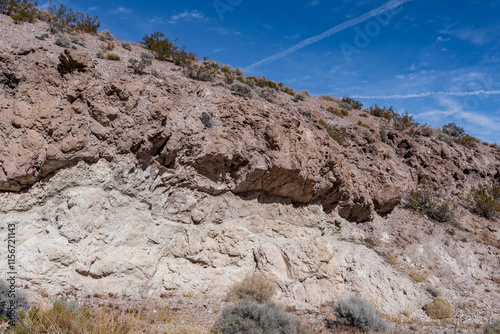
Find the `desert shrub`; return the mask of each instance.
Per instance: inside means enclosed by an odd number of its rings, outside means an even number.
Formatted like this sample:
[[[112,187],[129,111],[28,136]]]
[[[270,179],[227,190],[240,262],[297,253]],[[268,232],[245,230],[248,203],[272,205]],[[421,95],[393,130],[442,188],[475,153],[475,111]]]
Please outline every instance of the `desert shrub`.
[[[384,118],[388,120],[392,120],[395,115],[396,117],[396,113],[393,111],[393,107],[391,105],[389,108],[383,107],[384,108],[379,107],[376,103],[370,107],[366,111],[376,117]]]
[[[100,23],[97,16],[90,16],[87,12],[86,14],[81,16],[78,22],[77,21],[76,30],[77,30],[91,34],[97,34],[98,30],[100,26]]]
[[[93,16],[72,10],[72,9],[65,6],[64,4],[56,5],[50,0],[46,11],[41,11],[39,15],[40,19],[48,23],[50,31],[53,33],[65,31],[80,31],[92,34],[96,34],[99,27],[101,26],[97,16]]]
[[[334,307],[334,312],[339,323],[343,325],[356,327],[364,331],[378,331],[385,332],[388,326],[379,314],[376,313],[374,307],[370,304],[362,299],[357,297],[351,297],[351,298],[337,302]]]
[[[265,278],[261,273],[256,273],[246,276],[241,282],[233,284],[228,293],[227,299],[233,301],[245,299],[250,299],[255,301],[260,302],[270,301],[276,292],[277,286],[271,281]]]
[[[158,31],[150,35],[146,34],[143,38],[143,42],[141,42],[141,45],[155,54],[155,57],[160,60],[166,60],[172,57],[176,48],[174,44],[167,38],[164,38],[165,35],[159,31]]]
[[[434,299],[433,302],[424,305],[424,309],[428,316],[434,319],[443,319],[452,317],[453,313],[453,307],[449,301],[445,297],[439,296]]]
[[[126,42],[122,42],[124,43],[121,43],[122,48],[123,48],[129,51],[132,51],[130,43]]]
[[[111,34],[109,30],[103,30],[105,31],[100,31],[98,34],[98,38],[102,41],[114,41],[115,39],[113,35]]]
[[[355,99],[348,97],[350,96],[345,96],[342,98],[342,102],[349,104],[352,108],[352,109],[361,110],[363,106],[363,104],[359,101],[353,100]]]
[[[439,222],[452,222],[454,219],[454,209],[452,204],[444,199],[445,198],[439,191],[439,187],[427,178],[423,178],[419,182],[416,188],[410,191],[407,197],[407,203],[408,207],[417,212],[427,215],[429,218]]]
[[[309,92],[307,90],[303,90],[299,92],[298,92],[294,95],[294,99],[292,99],[296,102],[300,101],[304,101],[306,97],[310,96],[309,95]]]
[[[364,113],[360,113],[360,117],[364,117],[367,118],[368,116],[368,114],[363,112]]]
[[[183,67],[187,67],[194,63],[197,59],[196,55],[193,53],[187,52],[187,47],[183,46],[179,48],[176,46],[174,46],[174,50],[172,56],[172,61],[177,65]]]
[[[261,97],[269,102],[274,103],[276,102],[275,96],[275,92],[276,92],[274,89],[267,87],[263,88],[258,88],[257,90],[257,94]]]
[[[244,78],[245,76],[245,74],[244,70],[239,67],[238,66],[235,70],[235,72],[238,78]]]
[[[100,59],[104,59],[104,53],[103,51],[99,51],[96,53],[96,57]]]
[[[448,135],[453,137],[457,137],[461,136],[465,134],[465,132],[463,128],[456,125],[456,123],[452,122],[447,124],[442,127],[442,131]]]
[[[289,87],[285,87],[284,92],[288,94],[289,95],[294,96],[295,94],[294,90],[293,89]]]
[[[326,110],[331,113],[337,116],[341,117],[345,117],[349,115],[349,111],[346,109],[340,108],[328,107]]]
[[[469,202],[471,203],[472,211],[479,215],[488,219],[494,218],[500,211],[500,185],[493,183],[486,185],[479,185],[476,187],[472,187],[472,188],[469,194]]]
[[[348,111],[351,111],[353,108],[351,104],[344,102],[340,102],[339,104],[340,108]]]
[[[438,135],[440,131],[440,130],[435,128],[430,125],[424,124],[425,125],[421,125],[419,130],[422,135],[426,137],[434,137]]]
[[[484,334],[500,334],[500,320],[498,320],[496,321],[491,323],[485,326],[483,333]]]
[[[78,36],[75,36],[71,35],[69,36],[72,43],[79,45],[83,47],[85,46],[85,42],[82,37]]]
[[[15,289],[11,289],[10,282],[0,281],[0,305],[2,305],[0,312],[1,317],[6,319],[13,320],[18,319],[20,313],[23,309],[26,310],[30,307],[23,293]],[[9,307],[11,300],[14,304],[14,308],[10,309]]]
[[[407,111],[406,110],[405,114],[396,114],[393,116],[394,124],[395,129],[399,131],[404,131],[409,129],[414,128],[419,126],[419,123],[414,120],[413,116],[409,115]]]
[[[115,47],[115,45],[113,41],[108,41],[105,43],[101,43],[100,47],[102,51],[106,52],[107,51],[113,51]]]
[[[129,62],[134,71],[134,74],[142,74],[145,68],[151,65],[152,64],[152,60],[154,57],[151,53],[147,52],[142,52],[141,55],[141,59],[140,61],[134,58],[129,58]]]
[[[244,97],[248,97],[251,98],[253,97],[252,90],[247,84],[237,81],[230,86],[230,88],[234,94]]]
[[[388,139],[388,137],[387,133],[385,129],[383,129],[379,130],[379,132],[380,138],[383,143],[387,143]]]
[[[357,122],[357,125],[364,127],[369,129],[370,127],[369,125],[364,123],[360,120]]]
[[[54,36],[55,44],[62,47],[67,48],[71,46],[71,41],[68,35],[64,33],[59,33]]]
[[[37,7],[37,3],[30,0],[5,0],[0,3],[0,9],[3,14],[9,15],[13,19],[15,23],[25,22],[29,22],[31,23],[35,21],[37,17],[38,11]]]
[[[458,144],[471,148],[474,148],[479,141],[480,140],[468,134],[464,134],[457,137],[456,137],[454,141]]]
[[[204,59],[204,61],[198,64],[194,63],[187,65],[184,71],[185,75],[192,79],[203,81],[212,81],[215,77],[220,68],[217,62]]]
[[[154,69],[151,70],[151,75],[152,75],[157,78],[159,78],[160,74],[160,72],[158,70]]]
[[[346,129],[343,127],[338,128],[338,127],[327,124],[324,120],[320,120],[319,123],[321,125],[326,129],[329,136],[340,144],[344,143],[346,139]]]
[[[241,300],[224,308],[212,327],[212,332],[224,334],[257,333],[307,334],[307,330],[291,315],[287,313],[279,306],[271,302],[260,303],[250,300]]]
[[[221,70],[224,76],[225,81],[227,84],[231,84],[235,81],[237,76],[235,70],[233,70],[230,68],[231,67],[226,65],[221,67]]]
[[[325,94],[326,95],[321,95],[320,98],[324,100],[333,102],[334,100],[334,99],[331,95]]]
[[[103,58],[107,60],[118,61],[120,60],[120,57],[118,53],[114,51],[106,51],[103,56]]]

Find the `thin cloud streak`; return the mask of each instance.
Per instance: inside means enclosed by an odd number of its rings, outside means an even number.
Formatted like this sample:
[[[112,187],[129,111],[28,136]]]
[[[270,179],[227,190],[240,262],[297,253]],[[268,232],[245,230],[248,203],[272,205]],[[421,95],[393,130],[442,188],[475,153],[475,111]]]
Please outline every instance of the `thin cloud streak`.
[[[426,97],[433,96],[455,96],[459,97],[481,95],[500,95],[500,90],[477,90],[479,91],[463,92],[446,92],[442,91],[438,92],[427,92],[415,94],[410,94],[402,95],[398,94],[392,95],[365,96],[358,95],[352,96],[353,98],[364,99],[405,99]]]
[[[292,53],[309,45],[320,41],[324,39],[340,32],[350,27],[354,26],[367,20],[386,11],[396,8],[411,0],[396,0],[394,1],[390,1],[384,5],[360,16],[356,18],[350,20],[338,25],[327,31],[319,35],[311,37],[297,44],[286,50],[266,58],[251,65],[244,69],[250,70],[259,66],[266,63],[280,59]]]

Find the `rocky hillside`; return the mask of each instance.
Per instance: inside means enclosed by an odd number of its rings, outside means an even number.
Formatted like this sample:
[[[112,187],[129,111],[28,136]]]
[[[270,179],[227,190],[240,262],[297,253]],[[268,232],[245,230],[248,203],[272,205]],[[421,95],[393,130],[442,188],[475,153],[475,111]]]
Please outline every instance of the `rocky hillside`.
[[[233,93],[220,71],[210,82],[189,79],[174,63],[155,60],[148,73],[134,74],[127,59],[140,57],[144,49],[132,43],[130,51],[115,43],[120,61],[101,59],[96,56],[103,42],[95,35],[82,34],[84,42],[67,49],[56,45],[54,34],[41,41],[40,36],[48,32],[46,23],[15,25],[10,17],[0,15],[0,213],[2,240],[7,240],[7,223],[17,224],[18,283],[39,291],[57,292],[73,290],[83,293],[102,291],[129,295],[191,292],[204,297],[223,297],[230,285],[257,270],[280,285],[277,300],[301,310],[316,310],[345,296],[360,295],[372,301],[390,319],[431,321],[421,307],[433,299],[428,288],[438,289],[456,308],[450,324],[473,328],[500,316],[500,223],[497,216],[488,220],[473,213],[466,198],[472,188],[500,180],[500,151],[479,142],[474,148],[458,144],[443,134],[396,130],[392,121],[358,109],[339,116],[340,100],[306,96],[303,101],[277,89],[271,102],[254,93],[252,98]],[[449,203],[453,217],[440,223],[407,207],[408,194],[423,180],[429,180],[444,203]],[[7,261],[1,261],[0,268],[6,273]]]

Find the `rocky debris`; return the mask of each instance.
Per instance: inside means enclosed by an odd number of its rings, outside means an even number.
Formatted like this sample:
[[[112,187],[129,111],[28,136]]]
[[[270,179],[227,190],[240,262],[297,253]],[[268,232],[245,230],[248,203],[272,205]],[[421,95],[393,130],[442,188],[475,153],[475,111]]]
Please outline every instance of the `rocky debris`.
[[[59,55],[60,64],[58,66],[58,71],[62,74],[71,73],[75,71],[81,72],[85,72],[94,67],[91,56],[87,53],[83,53],[72,49],[65,49],[64,52]]]

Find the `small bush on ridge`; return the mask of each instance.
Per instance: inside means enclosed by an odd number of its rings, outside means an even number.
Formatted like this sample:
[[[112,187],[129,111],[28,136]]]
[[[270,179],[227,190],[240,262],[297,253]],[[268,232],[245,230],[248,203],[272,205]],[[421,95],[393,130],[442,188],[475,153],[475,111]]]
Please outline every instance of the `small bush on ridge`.
[[[348,96],[344,96],[342,100],[342,102],[349,104],[353,109],[360,110],[362,109],[363,105],[362,103],[353,99]]]
[[[212,81],[215,77],[220,68],[217,62],[205,60],[199,64],[192,63],[187,66],[184,72],[189,78],[201,81]]]
[[[287,313],[279,306],[271,302],[260,303],[250,300],[241,300],[224,308],[212,327],[212,332],[216,333],[227,334],[256,333],[305,334],[309,332],[291,315]]]
[[[334,312],[339,323],[343,325],[356,327],[364,331],[378,331],[385,332],[388,326],[379,314],[376,313],[372,305],[360,298],[356,297],[351,297],[351,298],[337,302],[334,307]]]
[[[326,110],[331,113],[335,115],[343,118],[349,115],[349,111],[346,109],[340,108],[328,107]]]
[[[276,102],[275,95],[275,90],[268,87],[264,87],[266,88],[258,88],[257,91],[258,95],[269,102],[274,103]]]
[[[319,123],[321,125],[326,129],[329,136],[340,144],[344,143],[346,139],[346,129],[343,127],[338,128],[338,127],[327,124],[324,120],[320,120]]]
[[[134,58],[129,58],[129,62],[134,71],[134,74],[142,74],[145,68],[151,65],[152,64],[152,60],[154,57],[151,53],[147,52],[142,52],[141,55],[141,59],[140,61]]]
[[[442,131],[448,135],[453,137],[457,137],[461,136],[465,134],[463,127],[460,127],[455,124],[457,123],[452,122],[447,124],[442,127]]]
[[[407,112],[406,110],[405,114],[397,114],[393,116],[395,129],[399,131],[404,131],[409,129],[414,128],[419,126],[419,123],[414,120],[412,115],[411,117]]]
[[[382,108],[380,107],[376,104],[375,104],[367,109],[367,111],[371,114],[376,117],[384,118],[391,121],[396,114],[393,110],[392,106],[388,108],[384,107]]]
[[[310,96],[309,95],[309,92],[307,90],[303,90],[301,91],[296,93],[294,96],[293,100],[296,102],[300,101],[304,101],[306,97]]]
[[[438,190],[438,187],[426,178],[421,179],[417,187],[417,188],[410,191],[407,197],[407,203],[410,208],[417,212],[423,213],[430,218],[439,222],[452,222],[454,219],[453,207],[449,202],[441,200],[442,197]]]
[[[130,43],[126,42],[125,42],[121,44],[122,48],[126,49],[126,50],[130,51],[132,50],[131,47]]]

